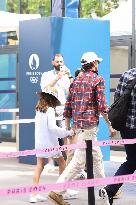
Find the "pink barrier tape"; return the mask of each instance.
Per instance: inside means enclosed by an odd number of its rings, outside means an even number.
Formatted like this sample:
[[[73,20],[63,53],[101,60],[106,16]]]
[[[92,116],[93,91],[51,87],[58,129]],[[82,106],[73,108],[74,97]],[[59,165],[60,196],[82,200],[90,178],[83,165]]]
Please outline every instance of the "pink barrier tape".
[[[0,109],[0,112],[19,112],[19,108],[15,108],[13,109]]]
[[[106,185],[111,184],[126,183],[131,181],[136,181],[136,174],[132,174],[130,175],[125,175],[110,177],[102,178],[90,179],[73,181],[61,183],[51,184],[46,184],[35,186],[27,186],[13,187],[4,189],[0,189],[0,196],[7,196],[11,195],[24,194],[34,192],[46,192],[54,190],[64,190],[70,188],[78,189],[77,188],[93,187],[108,184]]]
[[[114,145],[118,146],[119,145],[129,144],[133,144],[136,143],[136,138],[134,139],[127,139],[113,140],[109,140],[97,141],[93,141],[93,146],[103,146]]]
[[[0,125],[7,124],[13,124],[26,123],[30,123],[35,122],[35,119],[21,119],[17,120],[6,120],[0,121]]]
[[[14,152],[0,152],[0,158],[13,158],[21,156],[25,156],[39,154],[44,153],[60,151],[64,151],[73,149],[77,149],[86,148],[86,143],[81,143],[83,144],[74,144],[59,146],[46,148],[40,149],[27,150]],[[97,141],[93,141],[93,146],[102,146],[113,145],[128,144],[132,144],[136,143],[136,139],[126,139],[124,140],[111,140]]]
[[[86,143],[81,143],[83,144],[73,144],[65,145],[61,146],[51,147],[40,149],[26,150],[14,152],[0,152],[0,159],[3,158],[10,158],[22,156],[32,155],[44,153],[46,152],[46,153],[50,152],[63,151],[74,149],[79,149],[86,148]],[[136,143],[136,139],[126,139],[124,140],[109,140],[97,141],[93,141],[93,146],[102,146],[113,145],[128,144],[132,144]]]
[[[14,152],[0,152],[0,158],[12,158],[21,156],[25,156],[38,154],[51,152],[55,152],[68,150],[75,149],[80,148],[78,149],[85,148],[86,148],[86,144],[84,143],[80,144],[74,144],[59,146],[46,148],[40,149],[27,150]]]

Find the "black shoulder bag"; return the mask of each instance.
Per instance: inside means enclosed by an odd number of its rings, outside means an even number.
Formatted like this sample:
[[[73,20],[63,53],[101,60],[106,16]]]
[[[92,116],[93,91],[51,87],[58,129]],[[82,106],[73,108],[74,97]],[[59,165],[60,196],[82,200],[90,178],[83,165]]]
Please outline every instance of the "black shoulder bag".
[[[131,94],[131,92],[133,88],[136,83],[136,78],[129,84],[128,84],[125,90],[121,96],[110,106],[108,113],[108,117],[110,121],[113,128],[119,131],[120,131],[125,127],[126,123],[127,116],[129,105]]]

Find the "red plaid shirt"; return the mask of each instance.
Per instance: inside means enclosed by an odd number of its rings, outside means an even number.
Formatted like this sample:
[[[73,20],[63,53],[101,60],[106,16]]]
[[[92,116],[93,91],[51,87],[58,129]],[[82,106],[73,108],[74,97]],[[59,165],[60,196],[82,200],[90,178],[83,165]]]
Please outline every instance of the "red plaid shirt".
[[[105,89],[104,83],[104,79],[100,76],[93,72],[89,70],[88,71],[83,73],[82,77],[75,79],[73,83],[70,87],[69,89],[69,93],[65,106],[64,113],[64,117],[71,118],[73,117],[74,123],[74,127],[77,128],[87,128],[92,125],[97,125],[99,121],[99,115],[101,112],[104,113],[108,111],[108,107],[106,103],[106,99],[104,93],[104,87]]]

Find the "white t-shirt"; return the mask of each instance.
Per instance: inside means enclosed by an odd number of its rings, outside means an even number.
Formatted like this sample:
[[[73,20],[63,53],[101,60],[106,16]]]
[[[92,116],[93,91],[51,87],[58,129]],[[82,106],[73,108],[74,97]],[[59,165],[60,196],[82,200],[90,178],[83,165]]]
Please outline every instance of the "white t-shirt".
[[[58,138],[63,138],[71,134],[72,131],[66,130],[65,128],[61,128],[56,125],[55,112],[53,108],[51,107],[49,107],[46,113],[41,113],[43,112],[36,111],[35,122],[35,149],[40,149],[50,147],[59,146]],[[46,158],[51,157],[61,156],[61,152],[49,152],[51,153],[36,154],[37,157],[42,157]]]
[[[70,81],[68,75],[64,75],[63,77],[62,75],[62,78],[58,80],[54,87],[58,90],[58,94],[59,100],[60,100],[62,105],[64,105],[66,101],[67,96],[70,84]],[[45,87],[49,85],[51,81],[53,81],[56,77],[56,71],[54,70],[50,70],[52,71],[45,72],[42,74],[41,81],[40,85],[42,90],[44,90]]]

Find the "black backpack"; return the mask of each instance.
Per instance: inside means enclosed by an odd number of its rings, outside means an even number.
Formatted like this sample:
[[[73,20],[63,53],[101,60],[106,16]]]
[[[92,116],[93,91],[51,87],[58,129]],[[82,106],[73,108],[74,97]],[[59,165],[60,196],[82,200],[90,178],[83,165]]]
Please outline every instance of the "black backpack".
[[[126,122],[128,110],[130,100],[131,96],[131,92],[133,88],[136,83],[136,77],[135,79],[131,81],[131,83],[127,85],[125,90],[121,96],[115,100],[115,101],[110,107],[108,113],[108,117],[111,123],[112,127],[118,131],[121,131],[126,126]]]

